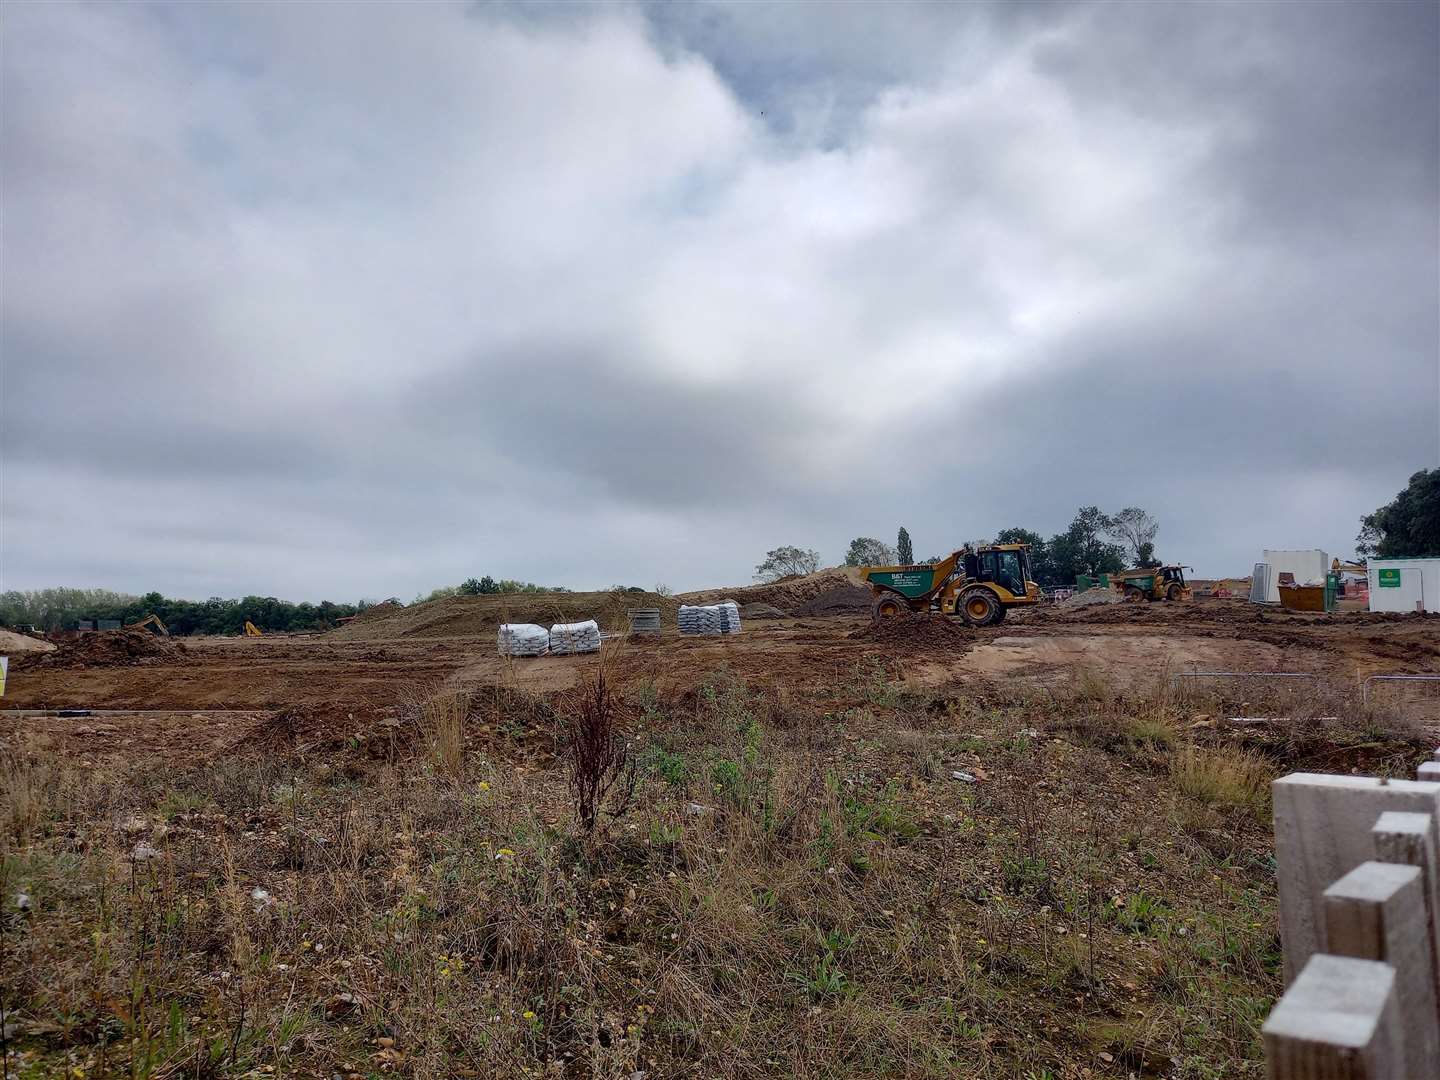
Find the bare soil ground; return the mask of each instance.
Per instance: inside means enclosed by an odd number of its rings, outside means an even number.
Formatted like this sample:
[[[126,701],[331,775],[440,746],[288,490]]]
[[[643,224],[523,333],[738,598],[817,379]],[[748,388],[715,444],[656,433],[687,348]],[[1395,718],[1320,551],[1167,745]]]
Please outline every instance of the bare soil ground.
[[[856,616],[790,617],[749,622],[738,637],[617,640],[600,656],[507,660],[494,655],[499,608],[489,597],[388,611],[329,635],[78,645],[13,661],[0,721],[6,1004],[16,1023],[13,1074],[39,1076],[688,1076],[1253,1077],[1264,1075],[1257,1030],[1280,985],[1266,785],[1294,768],[1409,774],[1440,727],[1440,689],[1379,683],[1368,707],[1358,700],[1359,676],[1440,671],[1440,619],[1287,613],[1230,601],[1032,610],[980,632],[928,617],[876,627]],[[565,764],[580,691],[604,670],[634,768],[613,790],[594,835],[578,828]],[[1191,669],[1310,672],[1315,681],[1173,680]],[[542,622],[648,606],[626,594],[594,594]],[[802,595],[732,596],[794,612],[837,585]]]

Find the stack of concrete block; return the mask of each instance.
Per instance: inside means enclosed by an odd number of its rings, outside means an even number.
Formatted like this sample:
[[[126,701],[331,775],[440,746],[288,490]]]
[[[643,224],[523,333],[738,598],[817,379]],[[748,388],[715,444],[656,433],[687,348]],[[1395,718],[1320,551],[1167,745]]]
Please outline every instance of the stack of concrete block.
[[[1262,1029],[1271,1080],[1396,1080],[1413,1077],[1440,1077],[1440,850],[1437,846],[1437,824],[1440,820],[1440,783],[1426,779],[1436,771],[1422,766],[1418,781],[1297,773],[1274,782],[1273,794],[1282,940],[1287,990]]]
[[[533,624],[501,624],[498,630],[497,639],[499,654],[503,656],[537,656],[546,654],[550,647],[550,633],[545,627]]]
[[[678,611],[677,621],[680,632],[685,634],[716,635],[738,633],[742,629],[738,604],[731,599],[715,605],[682,605]]]
[[[596,620],[587,620],[583,622],[554,624],[549,631],[551,654],[564,655],[598,651],[601,647],[602,637]]]

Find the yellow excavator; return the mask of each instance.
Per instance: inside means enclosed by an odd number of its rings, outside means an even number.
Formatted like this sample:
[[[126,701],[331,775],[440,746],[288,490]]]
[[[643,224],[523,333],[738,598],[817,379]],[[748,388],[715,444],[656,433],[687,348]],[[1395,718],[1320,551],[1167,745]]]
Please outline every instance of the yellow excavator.
[[[169,637],[169,630],[165,623],[156,615],[151,613],[135,623],[126,625],[124,629],[130,630],[149,629],[158,634]]]
[[[966,546],[936,563],[904,566],[859,566],[859,577],[870,586],[873,596],[872,615],[876,620],[911,613],[932,612],[959,617],[970,626],[983,627],[1002,622],[1008,609],[1039,604],[1042,590],[1030,577],[1028,544],[994,544],[975,547]]]
[[[247,619],[244,623],[244,636],[249,637],[258,637],[263,636],[263,633],[254,623]]]

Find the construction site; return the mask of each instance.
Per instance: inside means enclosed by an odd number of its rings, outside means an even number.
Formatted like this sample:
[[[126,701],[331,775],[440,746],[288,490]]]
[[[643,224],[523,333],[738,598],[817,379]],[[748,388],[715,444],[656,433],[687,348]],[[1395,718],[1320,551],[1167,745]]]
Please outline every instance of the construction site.
[[[1440,736],[1440,683],[1440,642],[1434,618],[1422,614],[1293,610],[1240,598],[1247,583],[1185,582],[1186,598],[1136,597],[1133,579],[1043,602],[1017,582],[1001,618],[969,608],[976,576],[957,561],[932,577],[928,567],[837,569],[756,585],[671,596],[636,591],[467,596],[373,606],[329,633],[170,638],[155,624],[40,638],[11,634],[2,721],[7,799],[5,889],[27,924],[3,960],[22,1075],[553,1076],[1262,1076],[1261,1028],[1284,983],[1268,788],[1291,771],[1408,777]],[[571,655],[499,656],[505,626],[573,627],[594,619],[595,646]],[[686,610],[733,600],[735,632],[681,633]]]

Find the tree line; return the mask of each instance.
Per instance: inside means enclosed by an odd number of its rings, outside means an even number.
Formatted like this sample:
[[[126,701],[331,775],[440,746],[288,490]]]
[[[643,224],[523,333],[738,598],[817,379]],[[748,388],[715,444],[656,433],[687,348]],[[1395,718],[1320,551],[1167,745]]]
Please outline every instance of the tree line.
[[[360,613],[369,603],[292,603],[272,597],[248,596],[238,600],[213,597],[203,602],[168,598],[156,591],[139,596],[98,588],[56,588],[25,591],[13,590],[0,593],[0,625],[11,627],[30,625],[46,631],[73,630],[81,619],[119,620],[123,624],[133,623],[152,613],[160,618],[173,635],[208,634],[233,635],[242,633],[247,619],[264,631],[325,631],[337,625],[339,619]]]
[[[1080,508],[1068,529],[1046,540],[1040,533],[1021,527],[1004,528],[994,539],[994,543],[1022,543],[1030,545],[1032,576],[1042,585],[1053,587],[1072,585],[1077,576],[1118,572],[1128,565],[1149,567],[1161,565],[1155,556],[1155,541],[1159,528],[1157,520],[1142,508],[1127,507],[1112,515],[1092,506]],[[907,529],[901,525],[894,546],[871,536],[852,539],[843,562],[847,566],[916,565],[912,539]],[[755,571],[756,580],[767,581],[815,572],[821,566],[819,552],[789,545],[770,550]],[[918,564],[939,562],[944,555],[931,555]],[[991,541],[973,541],[977,546]]]

